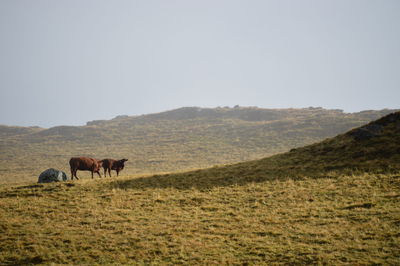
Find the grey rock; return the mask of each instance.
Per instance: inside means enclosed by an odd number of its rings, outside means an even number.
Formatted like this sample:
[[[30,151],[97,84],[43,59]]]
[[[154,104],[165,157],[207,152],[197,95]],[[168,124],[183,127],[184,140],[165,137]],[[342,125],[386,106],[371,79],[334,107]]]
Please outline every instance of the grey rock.
[[[66,175],[66,173],[65,172],[51,168],[46,170],[40,174],[38,179],[38,183],[47,183],[54,182],[67,181],[71,179]]]
[[[368,139],[381,135],[384,127],[382,125],[376,124],[371,124],[360,128],[352,132],[352,134],[356,140],[361,140]]]

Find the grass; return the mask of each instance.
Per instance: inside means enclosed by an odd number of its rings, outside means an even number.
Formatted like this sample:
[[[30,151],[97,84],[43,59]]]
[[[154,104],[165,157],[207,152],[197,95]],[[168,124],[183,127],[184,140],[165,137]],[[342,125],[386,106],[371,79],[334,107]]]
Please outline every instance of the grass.
[[[0,185],[0,265],[39,264],[84,264],[88,265],[105,264],[253,264],[324,264],[328,265],[347,264],[382,264],[399,265],[400,243],[400,156],[400,111],[341,135],[321,142],[263,159],[187,172],[90,179],[86,178],[71,182],[47,184],[37,184],[30,182]]]
[[[363,174],[352,176],[338,176],[334,178],[273,180],[256,183],[252,182],[238,185],[216,186],[177,188],[172,186],[163,188],[153,184],[151,179],[144,179],[134,187],[130,182],[136,178],[84,180],[72,183],[2,187],[0,191],[0,264],[119,264],[261,264],[265,263],[302,264],[397,264],[400,250],[400,209],[398,202],[400,195],[400,175],[381,175]]]
[[[61,126],[48,129],[11,127],[0,126],[0,183],[15,183],[27,181],[36,181],[41,172],[49,168],[59,169],[69,174],[69,158],[76,156],[87,156],[102,159],[102,158],[129,159],[122,174],[130,175],[165,172],[170,172],[209,167],[257,159],[261,158],[320,141],[359,126],[390,112],[390,110],[370,111],[349,114],[336,110],[325,110],[321,108],[289,109],[269,109],[238,107],[240,108],[217,108],[213,109],[185,108],[155,114],[132,117],[118,117],[112,120],[88,122],[89,126],[75,127]]]

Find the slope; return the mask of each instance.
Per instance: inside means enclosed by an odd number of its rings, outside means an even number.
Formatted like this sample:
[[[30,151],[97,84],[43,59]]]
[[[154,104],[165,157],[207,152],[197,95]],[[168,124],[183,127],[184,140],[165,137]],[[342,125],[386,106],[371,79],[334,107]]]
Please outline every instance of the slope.
[[[399,135],[400,113],[397,112],[336,137],[321,142],[267,158],[233,165],[177,174],[161,175],[145,177],[129,177],[88,180],[52,184],[0,185],[0,265],[53,264],[83,264],[87,265],[108,264],[187,264],[191,265],[220,264],[250,264],[255,265],[286,264],[295,265],[382,264],[397,265],[400,246],[400,210],[398,202],[400,195]]]
[[[338,110],[327,110],[320,108],[288,109],[265,109],[253,107],[219,108],[207,108],[188,107],[155,114],[136,116],[119,116],[114,119],[88,122],[86,126],[61,126],[45,129],[26,130],[21,134],[2,134],[0,141],[0,182],[13,182],[35,180],[42,171],[51,167],[60,169],[69,173],[68,164],[69,158],[75,156],[88,156],[98,158],[129,158],[128,165],[122,174],[136,174],[177,171],[192,169],[256,159],[286,151],[292,148],[307,145],[338,134],[368,122],[390,112],[392,110],[370,111],[349,114]],[[83,173],[83,177],[89,177]]]
[[[177,174],[163,175],[157,175],[150,178],[142,178],[115,182],[122,188],[131,187],[173,187],[181,189],[193,186],[200,189],[207,189],[214,186],[221,186],[240,185],[251,182],[261,182],[274,179],[313,177],[333,177],[339,175],[369,172],[376,173],[400,173],[400,112],[394,112],[368,124],[332,138],[327,139],[321,142],[291,150],[287,152],[262,159],[225,166]]]

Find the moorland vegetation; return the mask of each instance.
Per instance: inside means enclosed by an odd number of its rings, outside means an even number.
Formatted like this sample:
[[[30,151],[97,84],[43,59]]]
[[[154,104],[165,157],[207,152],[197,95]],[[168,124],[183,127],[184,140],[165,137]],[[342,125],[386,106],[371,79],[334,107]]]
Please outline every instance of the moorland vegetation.
[[[400,195],[400,111],[324,141],[258,160],[194,171],[144,176],[129,176],[48,184],[25,183],[16,185],[0,184],[0,264],[9,265],[32,264],[247,264],[306,264],[397,265],[400,248],[400,208],[398,203]]]
[[[369,122],[393,111],[394,110],[368,111],[353,113],[345,113],[340,110],[327,110],[320,108],[288,109],[265,109],[253,107],[217,108],[207,108],[187,107],[160,113],[138,116],[119,116],[113,119],[88,122],[86,126],[59,126],[47,129],[32,127],[22,127],[0,126],[0,183],[7,183],[36,180],[40,173],[48,168],[55,168],[69,173],[68,161],[71,157],[84,156],[100,159],[109,158],[119,159],[129,158],[128,164],[123,173],[129,175],[181,171],[257,159],[323,140]]]

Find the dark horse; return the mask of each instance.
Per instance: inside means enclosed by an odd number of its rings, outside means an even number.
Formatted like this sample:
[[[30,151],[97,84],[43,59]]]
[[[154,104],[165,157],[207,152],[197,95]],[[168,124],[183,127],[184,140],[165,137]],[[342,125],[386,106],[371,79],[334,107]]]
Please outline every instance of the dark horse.
[[[106,177],[107,170],[111,178],[111,170],[115,170],[117,172],[117,176],[118,176],[120,171],[124,168],[124,163],[129,160],[127,159],[116,160],[112,159],[103,159],[102,162],[102,166],[104,169],[104,174]]]

